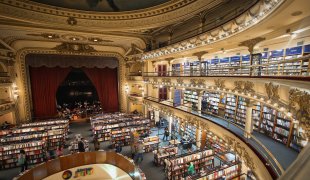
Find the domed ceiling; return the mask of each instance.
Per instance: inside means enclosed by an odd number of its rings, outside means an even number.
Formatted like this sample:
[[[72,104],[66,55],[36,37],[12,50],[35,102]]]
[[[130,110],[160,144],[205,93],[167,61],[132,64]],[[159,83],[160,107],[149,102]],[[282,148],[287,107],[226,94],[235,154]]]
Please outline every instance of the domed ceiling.
[[[54,6],[59,7],[72,9],[88,11],[107,12],[129,11],[142,9],[151,7],[159,5],[167,2],[171,0],[31,0],[40,3]]]

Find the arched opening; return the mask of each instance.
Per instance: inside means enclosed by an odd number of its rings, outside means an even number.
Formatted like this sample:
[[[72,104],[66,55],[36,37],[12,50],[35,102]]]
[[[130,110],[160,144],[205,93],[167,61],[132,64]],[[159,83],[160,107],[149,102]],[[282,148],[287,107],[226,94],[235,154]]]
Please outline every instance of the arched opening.
[[[66,78],[61,84],[58,88],[56,94],[57,110],[60,116],[65,117],[72,119],[77,119],[86,117],[94,113],[97,113],[101,111],[101,106],[96,88],[88,77],[81,68],[73,68],[69,73]]]

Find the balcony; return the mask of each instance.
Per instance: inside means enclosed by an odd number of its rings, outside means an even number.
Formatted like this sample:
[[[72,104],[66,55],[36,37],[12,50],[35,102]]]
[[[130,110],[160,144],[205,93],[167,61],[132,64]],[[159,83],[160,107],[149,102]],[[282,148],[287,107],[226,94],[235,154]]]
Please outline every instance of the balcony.
[[[130,72],[126,74],[126,79],[130,81],[142,81],[143,80],[142,77],[142,72]]]
[[[166,109],[169,109],[177,115],[187,113],[197,117],[202,118],[209,122],[213,123],[223,128],[232,133],[247,144],[265,164],[270,173],[275,175],[274,178],[280,176],[298,156],[297,152],[285,146],[285,145],[275,141],[257,132],[253,132],[253,134],[250,134],[250,138],[248,139],[244,137],[245,132],[244,127],[241,126],[216,115],[205,112],[201,114],[193,110],[192,107],[182,105],[177,107],[174,106],[173,102],[169,101],[159,101],[159,99],[152,97],[145,97],[145,103],[150,107],[160,107],[165,106]]]
[[[226,77],[235,77],[268,78],[290,79],[297,80],[301,80],[310,81],[310,67],[309,63],[310,55],[307,55],[302,57],[283,61],[279,62],[274,62],[265,64],[251,65],[228,66],[220,65],[212,65],[203,63],[200,68],[196,66],[196,69],[192,69],[180,71],[177,70],[173,71],[149,72],[144,72],[143,75],[145,77],[202,77],[212,77],[216,76],[217,77],[221,76]]]

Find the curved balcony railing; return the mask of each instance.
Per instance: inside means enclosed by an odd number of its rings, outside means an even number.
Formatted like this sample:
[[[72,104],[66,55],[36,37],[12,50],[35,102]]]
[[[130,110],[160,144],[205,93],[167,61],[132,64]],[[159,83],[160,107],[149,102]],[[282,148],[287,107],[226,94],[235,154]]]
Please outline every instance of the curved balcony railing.
[[[157,98],[152,97],[148,96],[150,97],[145,97],[146,100],[149,100],[153,102],[163,104],[172,108],[175,108],[182,111],[193,114],[200,117],[204,118],[209,121],[211,121],[226,129],[234,134],[242,140],[248,144],[248,145],[258,156],[265,164],[271,175],[276,176],[275,178],[280,177],[284,170],[282,166],[275,157],[266,146],[253,135],[251,134],[247,134],[250,138],[248,139],[243,136],[245,132],[244,128],[239,125],[235,123],[218,116],[214,115],[209,112],[201,111],[202,114],[200,114],[192,109],[191,107],[182,105],[182,109],[181,107],[175,107],[172,101],[161,101]],[[217,117],[221,119],[225,122],[224,124],[220,124],[216,122],[207,117],[210,116]],[[241,133],[237,133],[232,129],[233,127],[239,129],[237,130]],[[205,114],[208,116],[202,115],[203,114]]]
[[[180,71],[171,71],[149,72],[143,72],[143,76],[149,77],[166,76],[177,76],[175,77],[182,76],[238,76],[267,77],[310,77],[310,67],[309,63],[310,55],[307,55],[302,57],[294,59],[281,61],[281,62],[266,63],[266,64],[251,65],[231,66],[212,65],[204,63],[201,65],[201,69],[193,69],[186,70]]]
[[[248,4],[244,4],[244,6],[238,6],[228,11],[225,11],[219,12],[220,14],[216,16],[217,17],[210,21],[205,22],[203,26],[190,29],[190,30],[185,33],[179,34],[175,37],[173,36],[170,41],[164,41],[159,43],[159,48],[174,44],[187,39],[190,38],[200,35],[211,30],[219,27],[232,20],[251,9],[251,8],[259,2],[259,0],[258,0],[248,3],[247,1]]]
[[[138,180],[142,179],[139,172],[134,163],[133,163],[127,158],[122,155],[118,154],[114,152],[101,151],[92,152],[78,153],[72,155],[62,156],[58,158],[39,165],[25,172],[19,176],[13,179],[20,180],[31,180],[29,179],[36,180],[43,179],[54,174],[76,167],[85,165],[98,164],[110,164],[115,166],[121,169],[127,173],[133,180]]]

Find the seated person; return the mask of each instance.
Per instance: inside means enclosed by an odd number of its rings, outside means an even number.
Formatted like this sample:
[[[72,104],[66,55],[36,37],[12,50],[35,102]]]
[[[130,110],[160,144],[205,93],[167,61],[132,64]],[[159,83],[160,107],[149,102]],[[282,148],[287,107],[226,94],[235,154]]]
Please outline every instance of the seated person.
[[[182,137],[181,142],[182,146],[183,144],[187,144],[189,140],[189,136],[186,134]]]
[[[2,129],[8,129],[11,124],[6,121],[2,124]]]

